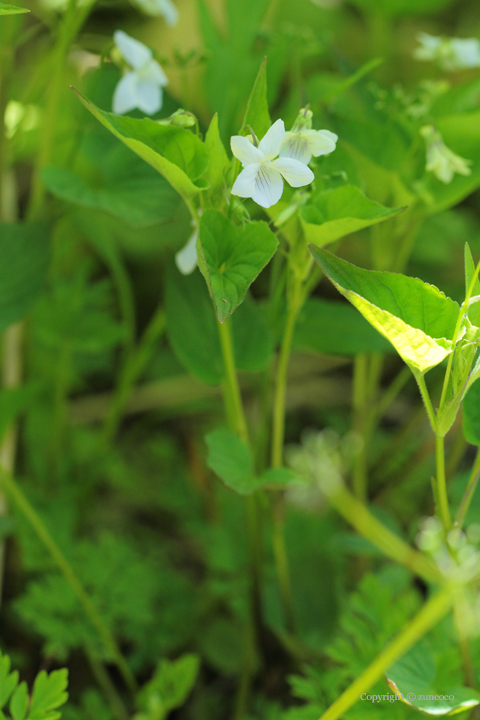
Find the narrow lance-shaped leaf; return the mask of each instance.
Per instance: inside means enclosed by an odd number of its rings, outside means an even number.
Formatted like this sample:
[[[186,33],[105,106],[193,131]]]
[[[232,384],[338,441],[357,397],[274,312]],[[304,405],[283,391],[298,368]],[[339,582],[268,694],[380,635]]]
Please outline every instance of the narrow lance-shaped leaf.
[[[274,254],[278,244],[277,239],[264,222],[252,222],[240,227],[235,226],[222,214],[214,210],[207,210],[201,217],[197,248],[199,260],[199,267],[207,283],[219,322],[224,322],[242,302],[249,287]]]
[[[374,225],[396,216],[406,208],[388,208],[367,198],[360,189],[352,185],[345,185],[340,187],[320,192],[313,197],[310,203],[301,210],[300,217],[307,242],[311,242],[317,246],[321,247],[358,230]]]
[[[21,14],[28,13],[31,11],[28,9],[19,7],[6,4],[0,3],[0,15],[6,15]]]
[[[262,62],[251,93],[248,102],[242,126],[241,131],[248,125],[253,128],[258,137],[263,137],[272,124],[269,114],[267,96],[267,79],[266,75],[267,61],[266,56]]]
[[[208,183],[201,179],[207,167],[207,159],[205,147],[197,136],[187,129],[159,124],[148,118],[138,119],[116,115],[101,110],[75,90],[76,94],[87,109],[109,130],[127,146],[164,176],[176,191],[185,198],[191,198],[207,187]]]
[[[446,296],[434,286],[424,283],[420,280],[393,273],[364,270],[336,257],[327,251],[310,246],[313,256],[340,293],[344,295],[381,334],[389,340],[415,375],[423,374],[440,363],[454,349],[452,341],[459,312],[458,304]]]
[[[475,273],[475,265],[469,245],[466,242],[465,247],[465,291],[467,295],[473,277]],[[479,301],[474,303],[470,306],[467,314],[472,323],[477,327],[480,327],[480,299]],[[480,298],[480,282],[477,275],[471,294],[471,298],[477,296]]]

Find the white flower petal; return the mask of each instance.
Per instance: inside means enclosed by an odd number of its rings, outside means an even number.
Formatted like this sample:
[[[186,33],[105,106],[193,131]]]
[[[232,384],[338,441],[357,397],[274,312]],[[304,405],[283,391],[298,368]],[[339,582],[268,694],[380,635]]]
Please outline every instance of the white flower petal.
[[[297,160],[302,163],[307,164],[311,161],[312,153],[308,141],[303,137],[303,133],[298,132],[286,132],[280,150],[279,154],[281,158],[289,158]]]
[[[441,37],[437,37],[421,32],[417,37],[417,39],[421,45],[414,52],[414,57],[419,60],[434,60],[441,46],[444,41]]]
[[[156,60],[152,60],[144,67],[138,71],[139,76],[143,80],[149,80],[161,86],[166,86],[169,82],[168,78],[162,68]]]
[[[276,157],[279,153],[282,142],[285,135],[285,129],[283,120],[279,119],[273,124],[259,143],[259,149],[267,160],[271,160]]]
[[[314,174],[308,166],[294,159],[283,157],[272,162],[271,165],[280,172],[287,182],[293,187],[301,187],[310,184],[314,179]]]
[[[473,68],[480,66],[480,43],[476,38],[462,39],[453,38],[450,43],[453,55],[454,55],[456,68],[461,69]]]
[[[191,236],[186,244],[175,256],[175,262],[180,272],[185,275],[191,274],[194,270],[198,263],[198,260],[196,248],[196,243],[198,235],[198,231],[195,231]]]
[[[137,106],[137,77],[135,72],[129,72],[121,78],[115,89],[113,97],[113,106],[112,108],[114,113],[120,115],[124,114],[136,108]]]
[[[336,147],[336,143],[338,139],[337,135],[327,130],[321,130],[317,131],[308,129],[301,132],[302,135],[307,141],[312,154],[316,157],[330,153],[334,151]]]
[[[135,69],[139,69],[152,59],[152,51],[142,43],[131,37],[121,30],[117,30],[114,34],[114,41],[124,60]]]
[[[255,181],[255,188],[252,197],[255,202],[264,208],[268,208],[277,203],[281,198],[283,191],[283,181],[280,172],[274,167],[272,163],[268,162],[262,164],[259,169]]]
[[[233,136],[230,141],[231,149],[234,156],[241,162],[244,167],[252,163],[258,163],[265,159],[262,152],[257,148],[253,144],[247,137],[239,136]]]
[[[144,80],[138,79],[136,87],[137,91],[137,107],[143,112],[148,115],[151,115],[161,109],[163,102],[163,95],[162,88],[157,83],[150,80]]]
[[[240,197],[247,198],[253,197],[257,175],[262,165],[261,163],[251,163],[244,168],[237,177],[231,191],[233,195],[236,195]]]
[[[160,12],[164,16],[165,20],[168,25],[173,26],[177,24],[179,16],[178,10],[171,0],[156,0],[159,4]]]

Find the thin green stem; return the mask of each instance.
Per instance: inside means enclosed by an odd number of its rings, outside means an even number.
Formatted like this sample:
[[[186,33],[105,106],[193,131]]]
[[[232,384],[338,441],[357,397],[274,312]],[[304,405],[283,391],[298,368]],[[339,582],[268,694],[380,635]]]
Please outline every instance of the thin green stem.
[[[337,720],[361,698],[362,693],[366,692],[385,674],[387,670],[446,615],[450,609],[452,602],[450,590],[443,590],[428,600],[419,612],[410,622],[404,630],[389,644],[347,689],[330,707],[321,717],[320,720]]]
[[[93,674],[109,705],[116,720],[128,720],[129,716],[127,709],[116,689],[104,665],[96,656],[94,651],[90,645],[86,642],[85,647],[85,651]]]
[[[362,501],[366,500],[367,490],[366,449],[367,439],[365,435],[365,415],[367,410],[368,392],[368,356],[364,353],[356,356],[354,362],[353,385],[353,410],[354,414],[353,425],[354,430],[362,440],[362,444],[356,457],[353,472],[352,484],[355,495]]]
[[[431,426],[433,431],[436,433],[436,427],[437,423],[435,413],[426,385],[423,375],[415,374],[415,378],[417,382]]]
[[[285,539],[284,505],[282,496],[273,497],[272,506],[273,532],[272,541],[276,572],[285,618],[285,624],[288,631],[291,635],[295,635],[295,623],[293,597],[289,563]]]
[[[462,529],[467,513],[480,476],[480,448],[478,448],[476,456],[468,482],[463,496],[457,511],[455,521],[455,525]]]
[[[218,323],[219,334],[225,372],[224,384],[226,397],[227,411],[234,432],[244,441],[248,443],[248,432],[236,369],[232,335],[231,332],[230,320],[229,319],[222,323]]]
[[[451,520],[448,500],[448,496],[446,483],[445,464],[444,436],[436,435],[436,487],[440,517],[446,532],[451,528]]]
[[[127,686],[134,694],[137,690],[137,683],[113,636],[101,617],[78,578],[69,562],[60,549],[41,519],[11,475],[6,472],[1,472],[1,482],[3,487],[29,522],[36,534],[47,550],[77,597],[83,607],[86,614],[97,631],[113,660],[117,666]]]
[[[468,630],[466,626],[465,618],[467,615],[465,604],[465,596],[463,590],[460,588],[454,592],[454,601],[453,605],[455,626],[462,660],[465,684],[468,687],[475,688],[475,676],[474,667],[469,640]]]

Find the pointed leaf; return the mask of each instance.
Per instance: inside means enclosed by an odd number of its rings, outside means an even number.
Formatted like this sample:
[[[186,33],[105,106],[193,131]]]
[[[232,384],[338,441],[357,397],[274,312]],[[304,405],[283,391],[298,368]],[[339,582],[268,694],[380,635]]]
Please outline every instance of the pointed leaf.
[[[6,4],[0,3],[0,15],[22,14],[30,12],[30,10],[23,8]]]
[[[459,311],[459,306],[435,287],[424,283],[420,280],[393,273],[364,270],[336,257],[327,251],[310,246],[311,251],[315,259],[335,286],[394,347],[413,372],[423,374],[440,363],[448,355],[452,352],[452,340]]]
[[[18,671],[10,672],[10,668],[11,662],[9,656],[0,654],[0,710],[4,707],[13,691],[16,687],[18,682]]]
[[[210,185],[210,192],[215,192],[222,189],[225,181],[225,174],[229,166],[230,162],[219,134],[218,117],[216,113],[212,119],[205,138],[205,147],[209,163],[206,174],[206,178]]]
[[[21,682],[15,691],[11,699],[9,707],[13,720],[22,720],[26,717],[29,701],[28,688],[25,682]]]
[[[247,107],[240,132],[244,130],[247,125],[251,126],[255,132],[258,138],[262,138],[272,124],[269,113],[267,97],[267,80],[266,76],[267,58],[265,57],[262,62],[251,93],[248,102]]]
[[[208,210],[201,216],[199,238],[197,245],[200,269],[206,280],[219,322],[224,322],[242,302],[249,287],[274,254],[278,244],[277,239],[264,222],[251,222],[242,227],[236,227],[222,214],[213,210]]]
[[[466,441],[471,444],[480,446],[480,380],[476,380],[467,393],[463,401],[463,430]]]
[[[467,294],[470,284],[475,273],[475,265],[470,248],[468,243],[465,243],[465,293]],[[469,308],[467,313],[470,320],[476,327],[480,327],[480,301],[472,304]],[[471,293],[471,299],[475,296],[480,296],[480,282],[477,275],[474,285],[473,290]]]
[[[176,191],[185,198],[192,198],[207,186],[201,178],[207,167],[207,157],[205,148],[199,138],[190,131],[182,128],[158,124],[149,118],[139,119],[115,115],[101,110],[75,90],[76,94],[87,109],[109,130],[127,146],[164,176]]]
[[[345,185],[334,189],[324,191],[315,195],[307,206],[303,208],[300,214],[302,224],[307,242],[311,242],[320,247],[359,230],[379,223],[399,214],[405,208],[387,208],[367,198],[355,185]]]
[[[56,708],[64,704],[68,698],[68,694],[66,690],[68,683],[68,669],[61,669],[48,674],[42,670],[37,676],[34,685],[32,696],[31,704],[28,715],[28,720],[55,720],[60,717],[61,713],[56,712]]]

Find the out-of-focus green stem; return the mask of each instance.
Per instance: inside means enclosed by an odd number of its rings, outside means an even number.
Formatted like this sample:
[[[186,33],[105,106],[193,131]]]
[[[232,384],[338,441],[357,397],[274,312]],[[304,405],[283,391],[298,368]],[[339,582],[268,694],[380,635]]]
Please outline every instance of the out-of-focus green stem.
[[[366,465],[366,449],[367,439],[365,436],[365,415],[367,408],[368,393],[367,395],[368,356],[364,353],[356,356],[354,362],[353,385],[353,410],[354,414],[353,425],[355,431],[362,440],[362,444],[356,457],[353,472],[353,489],[356,496],[363,501],[366,499],[367,490]]]
[[[480,448],[478,448],[468,483],[456,514],[455,523],[459,528],[462,528],[467,513],[480,476]]]
[[[248,432],[236,369],[232,335],[231,333],[230,318],[223,323],[218,323],[219,334],[225,371],[224,386],[227,414],[233,430],[243,441],[248,442]]]
[[[78,578],[69,562],[60,549],[41,519],[11,475],[6,472],[1,472],[0,477],[1,483],[4,489],[10,496],[28,521],[36,534],[47,550],[77,597],[119,670],[128,688],[134,693],[138,690],[136,681],[114,638],[107,627]]]
[[[417,374],[415,378],[421,394],[428,417],[433,431],[436,433],[436,427],[437,423],[435,414],[425,382],[423,375]]]
[[[445,464],[444,437],[436,434],[436,489],[440,516],[446,532],[451,528],[451,521],[446,483]]]
[[[366,692],[386,673],[388,669],[445,616],[451,608],[452,600],[450,591],[446,589],[438,593],[429,600],[407,626],[375,659],[366,669],[328,709],[319,720],[337,720],[361,698],[362,693]]]

